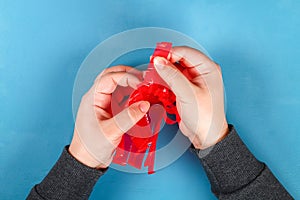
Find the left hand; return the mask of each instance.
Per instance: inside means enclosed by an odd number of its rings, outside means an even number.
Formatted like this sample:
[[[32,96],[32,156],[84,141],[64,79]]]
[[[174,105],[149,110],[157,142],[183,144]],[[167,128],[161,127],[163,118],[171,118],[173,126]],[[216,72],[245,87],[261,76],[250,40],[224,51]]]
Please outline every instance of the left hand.
[[[142,77],[141,72],[130,67],[126,66],[115,66],[105,70],[99,75],[90,89],[83,97],[78,110],[74,131],[73,139],[69,148],[69,152],[79,161],[88,166],[94,168],[107,168],[112,160],[114,151],[120,142],[123,134],[136,124],[148,111],[150,106],[149,102],[145,101],[136,102],[125,109],[115,116],[113,117],[109,110],[110,110],[112,95],[118,85],[125,87],[129,86],[135,89],[141,81],[138,77]]]

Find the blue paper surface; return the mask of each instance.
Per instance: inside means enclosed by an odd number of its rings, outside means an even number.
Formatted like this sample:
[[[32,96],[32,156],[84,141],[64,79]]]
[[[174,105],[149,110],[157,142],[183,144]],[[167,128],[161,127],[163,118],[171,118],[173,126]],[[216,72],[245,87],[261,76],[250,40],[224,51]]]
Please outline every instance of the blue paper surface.
[[[276,176],[296,199],[300,198],[300,133],[299,129],[300,107],[300,90],[299,86],[300,70],[299,60],[300,50],[300,4],[298,0],[252,1],[198,1],[194,0],[188,1],[98,1],[94,0],[86,1],[40,1],[36,0],[20,1],[0,0],[0,164],[0,199],[24,199],[34,185],[43,179],[58,158],[64,146],[70,143],[74,123],[72,113],[72,90],[77,71],[85,57],[99,43],[112,35],[128,29],[153,26],[174,29],[192,37],[206,49],[214,60],[221,65],[226,89],[228,121],[235,125],[240,135],[251,150],[259,159],[267,163]],[[94,189],[90,199],[215,199],[210,190],[210,185],[198,160],[188,150],[183,156],[171,165],[151,175],[143,174],[128,174],[111,169],[100,180]],[[171,131],[174,127],[165,127],[164,131]]]

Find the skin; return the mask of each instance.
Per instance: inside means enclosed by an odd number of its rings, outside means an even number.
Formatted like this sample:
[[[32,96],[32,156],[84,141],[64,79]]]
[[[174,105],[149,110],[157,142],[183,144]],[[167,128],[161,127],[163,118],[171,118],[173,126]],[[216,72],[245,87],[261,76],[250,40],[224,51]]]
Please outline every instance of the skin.
[[[221,70],[220,66],[211,60],[203,53],[195,49],[188,47],[173,47],[168,57],[168,60],[161,57],[156,57],[154,60],[155,67],[158,73],[170,87],[176,96],[176,101],[177,109],[182,120],[179,124],[179,127],[183,134],[188,137],[195,147],[199,149],[204,149],[214,145],[225,137],[228,132],[228,126],[224,110],[224,91]],[[181,65],[180,70],[173,64],[178,63]]]
[[[150,106],[149,102],[143,101],[134,103],[115,116],[112,116],[109,111],[112,97],[112,94],[118,86],[128,87],[136,88],[139,83],[141,83],[142,72],[136,70],[127,66],[114,66],[103,71],[96,79],[93,86],[89,90],[82,98],[77,114],[75,125],[73,138],[68,151],[79,161],[88,166],[94,168],[107,168],[111,162],[114,151],[120,142],[123,134],[126,132],[143,117],[148,110]]]
[[[168,60],[157,56],[154,60],[155,67],[158,73],[170,87],[177,97],[176,102],[177,107],[181,120],[179,127],[184,135],[188,137],[195,147],[199,149],[205,149],[215,144],[223,139],[228,133],[228,126],[224,110],[224,103],[223,84],[221,70],[219,66],[198,50],[188,47],[173,47],[168,57]],[[130,123],[123,128],[113,122],[114,117],[107,112],[111,102],[111,96],[117,85],[135,87],[141,82],[140,78],[142,73],[128,66],[115,66],[104,71],[98,76],[93,86],[84,96],[78,111],[75,125],[73,138],[68,151],[80,162],[90,167],[101,169],[107,168],[111,162],[114,150],[120,142],[122,135],[136,123],[149,110],[149,102],[138,102],[132,105],[132,107],[124,113],[128,113],[123,118],[129,117]],[[79,137],[78,129],[82,135],[92,131],[90,130],[81,129],[78,124],[82,124],[83,121],[88,124],[86,117],[90,112],[86,112],[82,107],[93,107],[97,119],[94,123],[99,123],[101,130],[92,130],[96,134],[104,134],[109,142],[109,147],[103,146],[102,155],[95,156]],[[174,65],[177,61],[184,68],[179,71]],[[102,160],[98,159],[101,156]]]

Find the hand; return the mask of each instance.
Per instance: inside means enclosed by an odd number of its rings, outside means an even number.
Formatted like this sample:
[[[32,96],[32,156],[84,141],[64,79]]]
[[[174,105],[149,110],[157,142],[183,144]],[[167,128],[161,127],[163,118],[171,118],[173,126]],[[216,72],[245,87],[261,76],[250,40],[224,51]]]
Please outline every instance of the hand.
[[[115,66],[104,71],[99,75],[90,89],[82,98],[78,111],[75,125],[73,138],[70,146],[69,151],[77,160],[90,167],[95,168],[104,168],[108,167],[112,160],[113,154],[116,148],[120,142],[123,134],[126,132],[140,120],[147,112],[150,106],[149,102],[143,101],[137,102],[133,104],[113,117],[110,112],[110,108],[112,95],[118,85],[125,87],[129,86],[135,89],[141,81],[138,77],[142,77],[141,72],[130,67],[124,66]]]
[[[222,76],[220,67],[201,52],[195,49],[188,47],[173,47],[168,57],[168,60],[161,57],[156,57],[154,60],[154,64],[158,73],[170,87],[176,96],[176,104],[181,120],[179,127],[183,134],[187,136],[196,148],[200,149],[204,149],[213,145],[225,137],[228,132],[228,126],[225,115],[224,106],[224,96]],[[177,66],[176,63],[180,64],[180,70]]]

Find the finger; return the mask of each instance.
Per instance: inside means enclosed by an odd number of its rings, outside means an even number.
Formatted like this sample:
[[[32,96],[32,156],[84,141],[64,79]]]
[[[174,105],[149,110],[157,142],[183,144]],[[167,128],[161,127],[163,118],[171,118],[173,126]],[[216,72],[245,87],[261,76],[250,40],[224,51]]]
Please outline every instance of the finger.
[[[156,69],[156,70],[161,77],[169,86],[174,93],[175,93],[176,97],[182,100],[184,99],[186,100],[191,98],[185,98],[187,97],[191,97],[192,94],[193,96],[193,84],[177,69],[174,65],[164,58],[160,57],[155,57],[154,61],[154,65]]]
[[[135,75],[124,72],[111,72],[103,76],[94,84],[93,88],[95,88],[90,92],[94,92],[94,105],[103,109],[108,109],[111,103],[112,93],[114,92],[118,85],[125,87],[129,86],[133,88],[137,88],[137,85],[141,83],[141,82]]]
[[[179,62],[183,67],[192,68],[188,70],[193,70],[197,69],[198,73],[203,74],[209,73],[213,70],[215,70],[217,65],[208,57],[203,53],[196,49],[190,47],[178,46],[172,48],[169,57],[171,58],[169,59],[172,63]]]
[[[106,121],[112,128],[114,133],[117,135],[115,136],[120,136],[127,132],[130,129],[147,113],[150,107],[150,103],[146,101],[141,101],[133,104],[128,107],[112,118]]]
[[[125,72],[135,75],[139,78],[142,78],[143,76],[143,72],[136,69],[132,67],[123,65],[116,65],[118,66],[114,66],[106,69],[99,74],[95,80],[95,82],[100,79],[100,77],[112,72]]]
[[[123,72],[111,72],[104,75],[99,78],[99,80],[95,83],[96,85],[96,92],[102,94],[112,94],[118,85],[120,86],[127,87],[131,87],[135,89],[137,88],[137,85],[141,83],[141,80],[136,76],[132,74],[125,72],[121,71]]]

